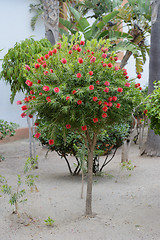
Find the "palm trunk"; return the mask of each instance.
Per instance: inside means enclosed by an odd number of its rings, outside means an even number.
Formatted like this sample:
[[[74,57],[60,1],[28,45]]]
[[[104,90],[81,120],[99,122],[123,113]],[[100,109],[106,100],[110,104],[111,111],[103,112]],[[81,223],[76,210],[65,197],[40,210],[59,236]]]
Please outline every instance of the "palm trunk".
[[[123,68],[127,63],[132,54],[132,52],[127,50],[121,62],[121,63],[120,67]]]
[[[153,91],[154,87],[153,82],[156,81],[160,80],[160,34],[160,2],[155,0],[151,2],[153,2],[152,11],[152,20],[151,39],[150,55],[149,72],[149,94]],[[146,155],[156,156],[160,156],[160,136],[155,135],[154,131],[150,130],[148,132],[147,141],[145,145],[145,149],[144,153],[148,154]]]
[[[57,42],[59,34],[58,30],[59,18],[59,1],[57,0],[42,0],[44,12],[43,14],[43,18],[45,27],[45,35],[46,37],[51,43],[53,45]]]

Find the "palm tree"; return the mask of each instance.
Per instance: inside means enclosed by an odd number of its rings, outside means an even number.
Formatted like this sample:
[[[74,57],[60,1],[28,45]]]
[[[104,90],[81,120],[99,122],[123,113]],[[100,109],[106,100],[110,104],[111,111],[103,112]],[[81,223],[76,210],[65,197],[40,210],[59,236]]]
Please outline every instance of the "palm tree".
[[[151,39],[150,55],[149,72],[149,88],[148,92],[149,94],[153,91],[154,87],[153,82],[156,81],[160,80],[160,33],[160,4],[159,0],[151,0],[152,12],[152,20]],[[146,153],[148,155],[160,156],[160,136],[155,134],[153,130],[149,130],[148,132],[147,141],[145,147],[145,149],[142,149],[142,153]]]

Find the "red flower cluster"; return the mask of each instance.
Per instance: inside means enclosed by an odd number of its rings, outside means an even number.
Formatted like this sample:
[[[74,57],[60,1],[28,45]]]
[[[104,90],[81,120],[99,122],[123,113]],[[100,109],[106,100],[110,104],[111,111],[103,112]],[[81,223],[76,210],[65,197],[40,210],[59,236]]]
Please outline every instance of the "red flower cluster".
[[[20,108],[24,111],[28,109],[29,108],[25,105]]]
[[[92,76],[93,75],[93,71],[89,71],[89,75]]]
[[[82,103],[82,100],[78,100],[77,103],[79,105],[83,104]]]
[[[109,88],[106,87],[104,90],[104,92],[108,93],[109,92]]]
[[[81,78],[81,73],[77,73],[77,78]]]
[[[95,123],[98,122],[98,118],[93,118],[93,122]]]
[[[57,86],[55,89],[54,87],[54,92],[57,93],[59,92],[59,88]]]
[[[66,64],[67,62],[68,61],[64,58],[62,58],[61,62],[63,63],[61,64]]]
[[[104,85],[109,86],[111,84],[107,81],[105,81]]]
[[[31,87],[33,85],[32,81],[28,80],[27,79],[25,83],[27,84],[27,85]]]
[[[99,99],[97,97],[93,97],[93,101],[97,101]]]
[[[78,61],[81,65],[83,63],[83,59],[81,58],[79,58]]]
[[[38,139],[39,138],[41,134],[37,132],[34,136],[34,137]]]
[[[67,129],[70,129],[71,127],[70,123],[69,125],[68,123],[66,126]]]
[[[51,89],[47,86],[43,86],[43,90],[45,91],[49,91]]]
[[[118,88],[117,91],[119,92],[123,92],[123,88]]]
[[[89,88],[89,90],[94,90],[94,86],[92,85],[90,85]]]
[[[86,125],[81,127],[82,131],[86,131],[87,130],[87,126]]]
[[[48,145],[53,145],[54,144],[54,140],[52,139],[50,139],[48,143],[50,144]]]

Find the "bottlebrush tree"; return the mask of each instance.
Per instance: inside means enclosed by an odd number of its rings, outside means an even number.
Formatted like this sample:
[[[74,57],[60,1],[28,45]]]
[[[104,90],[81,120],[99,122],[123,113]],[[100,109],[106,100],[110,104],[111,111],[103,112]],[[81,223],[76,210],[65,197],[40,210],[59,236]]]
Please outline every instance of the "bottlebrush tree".
[[[46,135],[49,140],[50,145],[54,144],[54,136],[56,128],[59,124],[64,130],[64,137],[67,130],[79,133],[84,140],[88,153],[88,172],[87,183],[86,206],[86,215],[92,215],[92,195],[93,153],[97,140],[97,136],[110,125],[117,123],[122,123],[127,121],[131,116],[133,110],[140,101],[141,95],[139,87],[135,84],[133,79],[129,81],[126,70],[116,66],[117,57],[115,53],[107,51],[111,45],[109,40],[95,40],[85,42],[77,39],[77,36],[73,36],[70,44],[67,38],[63,37],[62,41],[56,44],[53,49],[38,59],[36,63],[28,67],[26,74],[27,79],[26,83],[30,88],[30,95],[25,98],[25,103],[22,107],[23,112],[21,117],[25,117],[26,111],[30,114],[37,113],[37,119],[36,124],[44,123],[46,131]],[[41,133],[37,132],[34,138],[39,138]]]

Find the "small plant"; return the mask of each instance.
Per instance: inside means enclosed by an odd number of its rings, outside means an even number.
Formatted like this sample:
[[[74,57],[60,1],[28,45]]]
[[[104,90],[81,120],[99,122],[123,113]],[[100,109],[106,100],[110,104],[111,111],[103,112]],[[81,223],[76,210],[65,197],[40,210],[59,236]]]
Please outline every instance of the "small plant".
[[[2,185],[1,190],[4,194],[8,194],[10,197],[9,202],[12,206],[13,204],[15,208],[15,210],[16,211],[12,212],[18,214],[18,203],[24,202],[28,200],[27,199],[23,199],[23,197],[25,194],[25,189],[19,190],[21,189],[19,189],[22,183],[21,181],[21,177],[22,176],[18,175],[17,186],[17,190],[15,192],[12,190],[12,186],[9,186],[7,182],[4,177],[1,176],[1,181],[2,181],[6,184]]]
[[[45,220],[44,221],[47,226],[52,226],[55,221],[55,219],[54,221],[51,217],[47,217],[49,218]]]
[[[135,170],[133,169],[137,166],[133,165],[132,165],[131,161],[127,161],[129,162],[125,162],[121,163],[121,166],[122,170],[125,169],[130,171]]]
[[[31,158],[29,157],[26,161],[24,167],[24,173],[30,172],[32,170],[36,168],[38,161],[38,156],[37,154],[36,158]],[[35,181],[38,177],[38,175],[30,174],[28,175],[26,175],[26,179],[25,183],[30,187],[31,192],[33,192],[34,188],[37,193],[38,191],[38,189],[35,183]]]

